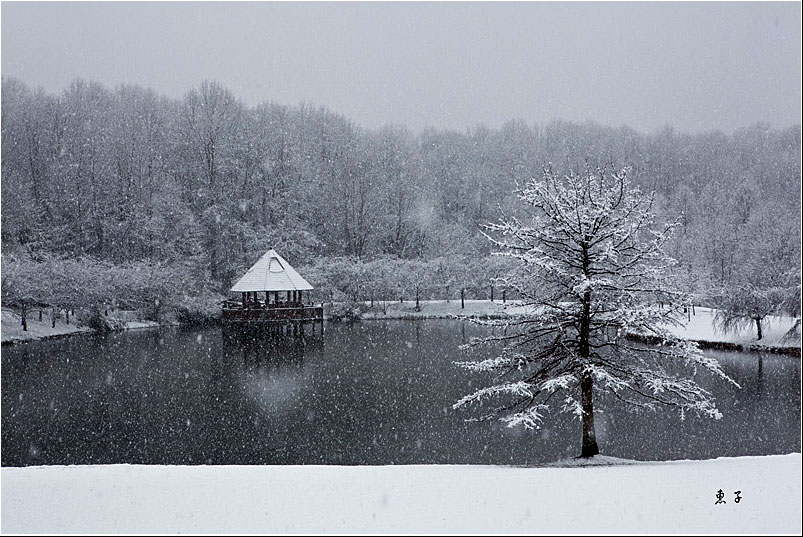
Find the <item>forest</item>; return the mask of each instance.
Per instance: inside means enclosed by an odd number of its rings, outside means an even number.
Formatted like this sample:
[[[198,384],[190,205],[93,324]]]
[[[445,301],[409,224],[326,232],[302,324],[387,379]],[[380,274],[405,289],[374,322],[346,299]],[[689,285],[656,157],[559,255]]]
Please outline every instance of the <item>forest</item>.
[[[111,89],[92,81],[75,80],[60,95],[34,89],[15,78],[2,78],[2,304],[28,303],[69,308],[96,308],[111,304],[142,311],[146,318],[194,321],[214,318],[232,283],[267,250],[274,247],[315,286],[314,301],[398,300],[488,297],[507,267],[481,231],[502,216],[529,218],[513,192],[518,185],[541,175],[545,165],[562,172],[600,167],[630,169],[629,177],[644,192],[655,191],[654,207],[663,220],[682,223],[667,251],[674,258],[677,284],[696,302],[734,313],[725,323],[751,322],[778,311],[800,316],[801,128],[756,124],[733,132],[679,133],[669,126],[649,134],[628,128],[556,120],[541,124],[512,119],[496,129],[479,125],[464,132],[428,128],[417,134],[398,124],[369,130],[326,108],[304,103],[294,107],[269,102],[249,107],[218,82],[204,81],[177,100],[140,86],[122,85]]]

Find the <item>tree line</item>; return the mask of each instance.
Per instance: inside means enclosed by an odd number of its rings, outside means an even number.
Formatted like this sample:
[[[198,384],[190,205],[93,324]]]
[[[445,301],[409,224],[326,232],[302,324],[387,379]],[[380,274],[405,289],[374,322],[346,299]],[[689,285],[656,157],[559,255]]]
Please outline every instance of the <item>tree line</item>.
[[[456,294],[460,288],[484,288],[499,270],[499,261],[490,261],[491,244],[481,235],[482,224],[522,214],[513,192],[550,163],[557,171],[609,165],[630,167],[633,184],[656,192],[656,211],[665,221],[680,218],[682,226],[668,250],[677,260],[677,280],[701,302],[731,300],[738,295],[757,312],[789,305],[789,289],[799,288],[800,222],[800,125],[780,130],[761,123],[732,133],[681,134],[668,127],[650,134],[591,123],[509,121],[497,129],[480,126],[462,132],[434,129],[413,133],[401,125],[365,130],[341,114],[305,103],[293,107],[268,102],[248,107],[219,82],[205,81],[175,100],[143,87],[123,85],[111,89],[92,81],[75,80],[60,95],[30,88],[19,79],[2,78],[2,232],[4,301],[30,293],[42,301],[57,300],[36,288],[36,267],[69,266],[91,285],[93,275],[124,268],[165,283],[164,294],[185,302],[221,295],[266,249],[276,248],[297,268],[311,271],[323,297],[338,294],[368,301],[370,295],[411,294],[415,269],[425,274],[429,296]]]

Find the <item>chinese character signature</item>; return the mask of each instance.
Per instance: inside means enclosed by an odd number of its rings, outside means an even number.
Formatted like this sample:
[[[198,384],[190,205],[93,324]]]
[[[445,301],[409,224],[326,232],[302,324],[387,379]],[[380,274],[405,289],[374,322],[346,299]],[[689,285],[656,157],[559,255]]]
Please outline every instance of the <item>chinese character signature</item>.
[[[725,504],[728,503],[724,500],[725,494],[722,489],[719,489],[716,494],[717,499],[714,505],[721,504]],[[741,492],[743,491],[739,490],[734,492],[735,496],[734,503],[739,503],[742,499]]]

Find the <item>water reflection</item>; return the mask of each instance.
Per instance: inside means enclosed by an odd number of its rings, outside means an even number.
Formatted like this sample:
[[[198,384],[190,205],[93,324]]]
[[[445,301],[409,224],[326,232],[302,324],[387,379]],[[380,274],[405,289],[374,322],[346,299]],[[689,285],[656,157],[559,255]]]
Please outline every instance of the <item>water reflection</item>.
[[[455,367],[452,362],[487,356],[495,349],[460,349],[460,344],[489,331],[482,327],[451,320],[427,320],[330,325],[325,335],[228,337],[218,329],[184,329],[123,333],[42,342],[2,348],[2,465],[127,463],[168,464],[525,464],[546,462],[578,454],[581,423],[555,411],[547,416],[538,432],[507,428],[499,422],[466,423],[467,413],[452,410],[454,401],[490,380]],[[643,459],[706,458],[800,451],[800,359],[783,356],[711,351],[726,372],[743,387],[738,391],[727,383],[701,374],[698,381],[713,393],[725,418],[716,421],[689,416],[684,420],[669,412],[631,414],[618,403],[601,397],[597,432],[603,452],[613,456]]]
[[[290,334],[278,332],[262,331],[253,331],[246,333],[239,331],[229,331],[223,333],[223,349],[228,360],[239,359],[242,366],[234,369],[238,375],[237,384],[241,386],[248,400],[254,403],[257,410],[264,415],[270,415],[281,411],[292,410],[302,404],[302,400],[308,387],[304,370],[306,354],[313,356],[322,352],[324,341],[322,334],[302,333]]]
[[[758,362],[757,385],[757,390],[756,388],[757,395],[760,399],[762,389],[763,371],[763,356],[759,353]]]
[[[309,331],[305,331],[295,334],[254,330],[245,332],[233,330],[222,331],[223,350],[227,358],[240,357],[243,364],[247,366],[269,363],[282,364],[303,362],[305,352],[319,352],[323,348],[324,338],[322,334],[318,333],[314,334]]]

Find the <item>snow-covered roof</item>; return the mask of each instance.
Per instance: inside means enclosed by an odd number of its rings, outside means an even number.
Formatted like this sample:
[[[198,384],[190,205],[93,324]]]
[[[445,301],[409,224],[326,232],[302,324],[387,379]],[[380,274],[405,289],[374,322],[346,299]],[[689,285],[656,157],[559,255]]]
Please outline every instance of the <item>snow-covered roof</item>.
[[[292,266],[272,248],[258,260],[237,282],[231,289],[232,292],[275,291],[308,290],[314,289],[304,278],[300,276]]]

